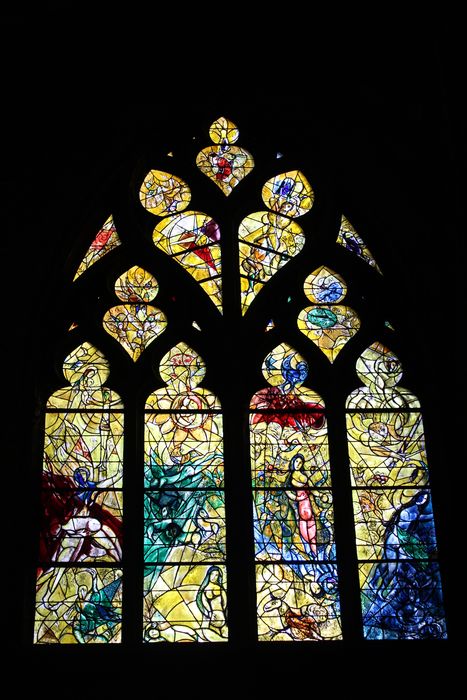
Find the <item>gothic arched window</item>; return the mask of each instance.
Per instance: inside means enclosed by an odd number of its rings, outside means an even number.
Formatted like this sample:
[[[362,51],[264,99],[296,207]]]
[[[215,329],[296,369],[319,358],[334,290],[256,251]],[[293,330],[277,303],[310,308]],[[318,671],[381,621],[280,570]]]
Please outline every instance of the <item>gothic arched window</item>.
[[[397,335],[386,316],[381,269],[361,236],[338,207],[326,199],[326,181],[311,164],[265,145],[242,147],[237,125],[221,116],[210,125],[211,146],[183,135],[165,151],[158,149],[121,167],[93,235],[78,241],[70,263],[66,327],[55,331],[56,353],[68,384],[51,381],[43,404],[42,527],[38,562],[34,641],[38,644],[192,642],[324,642],[345,639],[443,639],[446,634],[420,405],[414,395],[398,386],[401,364],[387,347]]]

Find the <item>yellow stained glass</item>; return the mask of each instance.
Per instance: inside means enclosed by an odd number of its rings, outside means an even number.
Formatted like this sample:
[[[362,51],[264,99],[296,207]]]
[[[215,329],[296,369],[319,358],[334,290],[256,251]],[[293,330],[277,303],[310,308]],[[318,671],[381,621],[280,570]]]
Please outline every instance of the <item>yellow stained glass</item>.
[[[115,292],[118,298],[125,302],[141,302],[146,303],[154,299],[158,292],[159,286],[154,276],[142,268],[137,266],[133,266],[117,279],[115,286]]]
[[[304,232],[297,222],[273,212],[263,211],[250,214],[241,221],[239,228],[239,240],[292,257],[298,254],[303,247],[305,241]]]
[[[239,139],[239,131],[234,123],[224,117],[220,117],[211,124],[209,132],[210,137],[214,144],[222,144],[226,143],[233,144]]]
[[[73,280],[74,281],[106,254],[121,244],[114,222],[113,217],[109,216],[92,243],[80,264]]]
[[[145,440],[145,475],[144,555],[146,564],[144,584],[144,637],[146,642],[188,642],[227,641],[227,607],[225,564],[226,550],[222,416],[218,399],[208,389],[199,386],[206,372],[205,363],[195,350],[182,341],[163,356],[158,370],[165,386],[153,392],[146,401]]]
[[[194,211],[188,211],[181,214],[161,220],[154,229],[153,234],[153,243],[167,254],[172,255],[210,245],[218,244],[220,240],[220,230],[216,222],[209,216],[203,213]]]
[[[86,341],[80,345],[66,357],[63,366],[63,374],[71,386],[56,391],[47,401],[47,408],[84,408],[88,409],[109,407],[121,408],[122,404],[118,395],[103,385],[109,375],[109,365],[104,355],[94,346]]]
[[[239,138],[239,132],[235,124],[221,116],[211,125],[209,133],[215,145],[207,147],[200,151],[196,159],[196,163],[199,169],[221,189],[224,195],[228,196],[241,180],[249,174],[254,167],[254,160],[252,155],[246,150],[238,146],[231,145]]]
[[[411,392],[400,386],[396,386],[399,382],[403,375],[401,363],[394,353],[381,343],[375,342],[365,350],[357,360],[356,367],[357,374],[365,386],[360,387],[349,395],[346,405],[347,409],[395,408],[420,408],[419,400]],[[382,386],[385,386],[384,392],[380,391]]]
[[[322,265],[307,277],[304,284],[304,292],[309,300],[318,304],[325,304],[336,303],[340,301],[344,298],[347,291],[347,286],[343,278],[332,270]]]
[[[301,216],[307,213],[311,209],[314,199],[314,193],[310,184],[301,171],[295,170],[291,170],[277,175],[266,182],[262,190],[262,199],[266,206],[273,211],[293,218]]]
[[[286,563],[277,563],[268,565],[260,564],[256,565],[256,578],[258,621],[258,640],[268,642],[321,641],[330,641],[342,639],[338,590],[336,585],[328,585],[325,593],[318,582],[320,577],[320,567],[312,564],[291,565]],[[330,573],[336,568],[328,563],[327,568]]]
[[[264,360],[262,370],[269,386],[253,395],[250,405],[250,450],[253,493],[253,520],[255,545],[258,637],[260,641],[322,641],[341,638],[337,571],[335,563],[334,524],[326,417],[322,400],[316,392],[302,386],[308,374],[308,365],[296,350],[284,343],[272,350]]]
[[[337,303],[345,297],[347,287],[342,277],[325,266],[321,266],[305,279],[304,290],[307,297],[317,304],[306,308],[300,312],[297,321],[298,328],[308,338],[326,355],[330,362],[334,362],[339,353],[347,343],[357,332],[360,327],[360,319],[352,308]]]
[[[149,642],[227,642],[227,624],[226,567],[218,565],[204,565],[192,566],[180,565],[172,566],[158,567],[159,573],[155,585],[151,583],[151,567],[146,567],[143,616],[144,620],[144,641]]]
[[[140,200],[143,206],[154,215],[165,216],[183,211],[188,205],[191,199],[191,193],[187,184],[180,178],[172,174],[159,170],[151,170],[146,176],[140,190]]]
[[[109,373],[108,363],[102,353],[88,341],[74,349],[64,360],[63,371],[70,385],[54,392],[47,402],[44,431],[44,454],[41,481],[41,510],[36,602],[35,643],[111,643],[120,641],[122,570],[116,566],[122,561],[122,547],[123,405],[118,395],[103,384]]]
[[[106,332],[119,342],[135,363],[144,351],[165,329],[168,321],[162,311],[151,305],[128,304],[115,306],[108,310],[103,317],[103,326]]]
[[[154,229],[153,240],[155,245],[169,255],[189,273],[204,289],[209,295],[214,304],[221,310],[222,306],[221,265],[220,231],[218,225],[212,218],[205,214],[193,211],[189,211],[161,220]]]
[[[146,303],[157,295],[158,289],[158,284],[155,278],[151,274],[140,267],[134,266],[121,275],[115,283],[115,294],[123,301],[131,301],[136,303],[118,305],[111,308],[103,315],[103,326],[106,332],[119,342],[135,363],[149,344],[153,342],[165,329],[167,325],[166,317],[161,310]]]
[[[122,590],[122,569],[86,566],[86,568],[57,568],[39,574],[37,579],[36,608],[34,640],[35,644],[66,644],[117,643],[121,642]]]
[[[403,412],[366,410],[347,413],[348,450],[351,468],[352,485],[359,488],[388,487],[412,487],[428,484],[427,459],[424,438],[423,424],[420,412],[411,410]],[[413,409],[416,402],[412,401],[410,406]]]
[[[248,284],[241,280],[241,296],[242,314],[246,312],[258,292],[289,260],[300,252],[305,242],[303,231],[297,223],[286,217],[270,212],[263,211],[253,213],[243,219],[239,227],[239,255],[240,275],[248,277]]]

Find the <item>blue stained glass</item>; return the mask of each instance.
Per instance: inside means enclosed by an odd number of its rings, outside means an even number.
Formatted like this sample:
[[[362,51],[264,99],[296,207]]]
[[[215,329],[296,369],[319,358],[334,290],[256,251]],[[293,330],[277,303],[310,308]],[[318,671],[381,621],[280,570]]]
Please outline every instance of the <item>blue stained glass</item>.
[[[322,303],[333,303],[342,299],[344,294],[344,290],[341,284],[336,280],[332,280],[327,284],[323,281],[320,285],[319,290],[315,292],[318,301]]]
[[[294,180],[291,178],[283,178],[285,179],[276,183],[274,187],[274,191],[275,193],[285,197],[289,195],[293,188],[294,184]]]
[[[363,352],[356,365],[357,372],[365,385],[353,391],[347,401],[348,412],[347,419],[349,453],[352,476],[357,556],[360,562],[359,571],[364,636],[368,639],[439,639],[447,637],[444,615],[439,567],[436,562],[437,546],[421,414],[413,408],[419,408],[418,399],[407,390],[396,385],[402,376],[402,367],[398,358],[380,343],[375,343]]]
[[[439,566],[435,562],[402,560],[375,564],[371,567],[367,580],[361,591],[364,635],[368,639],[442,639],[447,637],[443,606]]]
[[[330,485],[327,429],[322,400],[314,391],[302,386],[308,375],[308,363],[292,348],[284,343],[271,351],[264,359],[262,369],[269,386],[253,395],[250,405],[250,450],[252,471],[254,536],[255,544],[258,641],[314,641],[340,639],[341,635],[333,525],[333,506]]]

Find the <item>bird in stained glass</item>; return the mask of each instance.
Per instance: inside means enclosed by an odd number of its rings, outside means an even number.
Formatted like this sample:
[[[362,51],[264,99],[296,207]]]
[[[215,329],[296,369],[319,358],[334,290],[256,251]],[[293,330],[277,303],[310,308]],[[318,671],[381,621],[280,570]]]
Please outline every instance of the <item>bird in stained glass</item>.
[[[306,362],[302,361],[297,363],[296,367],[292,367],[291,363],[294,356],[290,355],[284,358],[281,364],[281,373],[284,379],[284,382],[282,386],[284,392],[293,390],[296,385],[303,383],[308,374],[308,368]]]

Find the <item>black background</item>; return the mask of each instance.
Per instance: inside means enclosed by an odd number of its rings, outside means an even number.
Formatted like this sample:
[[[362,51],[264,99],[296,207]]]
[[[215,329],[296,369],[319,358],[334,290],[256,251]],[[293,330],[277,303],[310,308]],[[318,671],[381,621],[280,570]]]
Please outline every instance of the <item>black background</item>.
[[[266,689],[276,677],[294,693],[335,681],[335,669],[346,668],[353,693],[361,673],[373,679],[391,679],[392,687],[428,687],[435,675],[452,682],[458,670],[453,652],[463,630],[463,540],[460,515],[464,507],[463,411],[465,386],[463,360],[465,228],[461,212],[465,147],[462,113],[461,46],[456,17],[427,12],[415,18],[382,9],[381,15],[318,18],[313,7],[285,8],[270,21],[263,6],[255,22],[247,8],[233,12],[191,8],[190,19],[181,20],[182,8],[134,7],[132,12],[101,14],[72,5],[66,12],[52,2],[29,12],[3,10],[3,86],[2,206],[3,349],[6,460],[3,473],[7,556],[5,569],[7,622],[4,633],[24,681],[28,668],[47,682],[60,677],[59,666],[69,664],[62,649],[33,649],[23,635],[26,585],[19,581],[29,570],[33,539],[34,472],[30,442],[36,404],[38,364],[52,351],[47,338],[56,333],[63,307],[58,290],[70,277],[77,236],[98,219],[113,175],[142,154],[174,140],[180,132],[206,136],[206,125],[223,113],[240,125],[242,141],[253,153],[256,141],[316,162],[336,204],[356,226],[383,269],[393,323],[404,340],[405,384],[422,398],[438,518],[438,529],[450,640],[440,644],[369,645],[314,651],[311,644],[288,650],[260,650],[229,657],[229,652],[185,651],[156,658],[158,650],[131,654],[119,649],[74,658],[68,677],[84,684],[119,683],[119,672],[136,680],[148,672],[156,687],[162,680],[178,687],[215,682],[221,668],[247,689],[246,670]],[[111,661],[112,673],[105,671],[103,659]],[[217,668],[207,671],[212,658]]]

